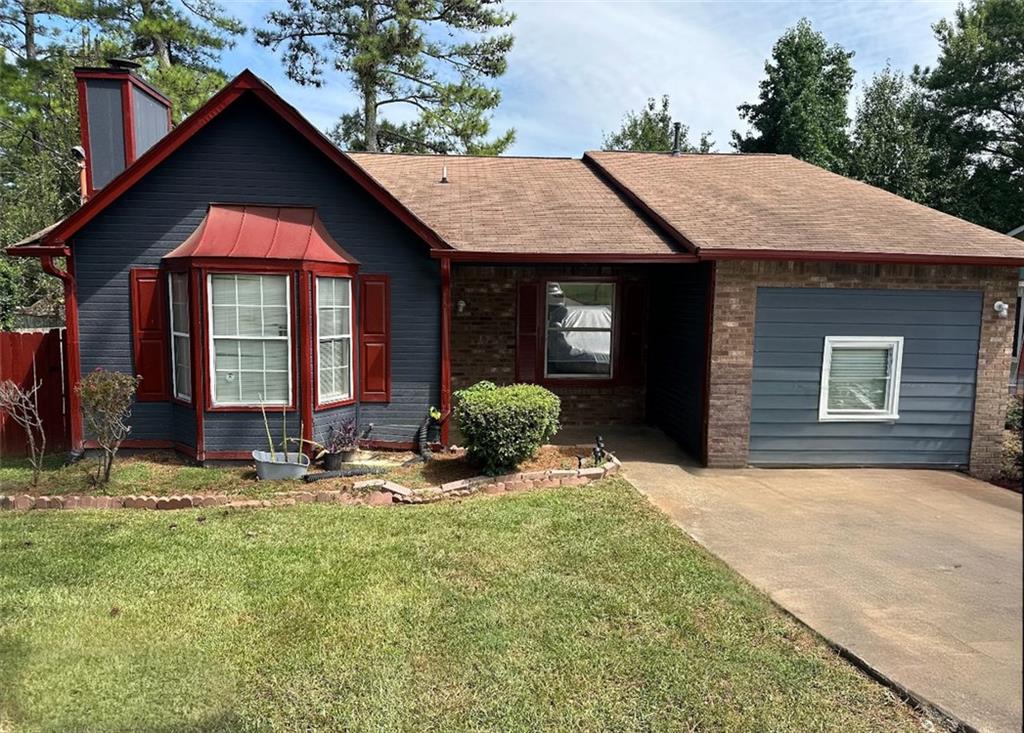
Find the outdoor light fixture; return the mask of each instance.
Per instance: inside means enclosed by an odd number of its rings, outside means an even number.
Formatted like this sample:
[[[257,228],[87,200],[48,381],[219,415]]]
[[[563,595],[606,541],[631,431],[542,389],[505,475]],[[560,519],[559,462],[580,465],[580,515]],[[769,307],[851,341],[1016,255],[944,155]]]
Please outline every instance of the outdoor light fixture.
[[[1009,308],[1008,304],[1000,300],[994,304],[994,309],[997,314],[999,318],[1007,318]]]
[[[467,305],[465,301],[460,299],[456,304],[456,308],[458,313],[463,313]]]

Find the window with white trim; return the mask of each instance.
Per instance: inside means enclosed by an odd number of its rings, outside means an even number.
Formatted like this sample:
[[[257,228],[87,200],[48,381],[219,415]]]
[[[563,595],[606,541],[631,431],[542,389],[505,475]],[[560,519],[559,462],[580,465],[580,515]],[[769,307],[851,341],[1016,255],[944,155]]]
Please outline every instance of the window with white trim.
[[[268,405],[291,404],[291,320],[288,276],[271,275],[210,274],[208,279],[210,298],[210,343],[213,405],[229,405],[255,406],[261,403]]]
[[[189,320],[188,274],[184,272],[168,273],[168,293],[169,297],[172,374],[173,393],[176,398],[186,401],[191,401],[191,356]]]
[[[352,394],[352,335],[351,280],[346,278],[316,277],[318,353],[318,399],[320,403],[336,402],[350,398]]]
[[[903,337],[845,337],[829,336],[825,338],[819,411],[819,421],[856,421],[861,420],[888,421],[897,420],[903,343]]]
[[[556,378],[610,378],[612,374],[612,356],[615,288],[614,282],[574,281],[550,281],[545,284],[545,376]]]

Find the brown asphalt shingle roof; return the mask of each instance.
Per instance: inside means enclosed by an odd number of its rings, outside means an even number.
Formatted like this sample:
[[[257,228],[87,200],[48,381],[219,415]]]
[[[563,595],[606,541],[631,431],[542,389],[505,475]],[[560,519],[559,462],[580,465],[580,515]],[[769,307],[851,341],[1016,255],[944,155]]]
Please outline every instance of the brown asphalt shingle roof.
[[[706,255],[725,250],[741,250],[754,253],[787,252],[826,254],[854,254],[952,256],[992,258],[1013,258],[1024,260],[1024,244],[1009,237],[909,201],[872,186],[836,175],[787,155],[740,155],[736,154],[684,155],[620,152],[588,152],[586,156]]]
[[[368,154],[350,153],[346,154],[394,196],[407,209],[457,250],[516,254],[672,254],[684,251],[656,229],[586,164],[579,159]],[[447,166],[448,183],[441,183],[442,167]]]

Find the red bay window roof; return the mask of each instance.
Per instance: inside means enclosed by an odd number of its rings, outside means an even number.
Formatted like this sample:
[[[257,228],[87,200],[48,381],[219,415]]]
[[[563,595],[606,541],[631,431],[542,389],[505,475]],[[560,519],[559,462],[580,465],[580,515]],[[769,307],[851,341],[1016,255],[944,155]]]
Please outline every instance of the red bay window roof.
[[[347,265],[357,263],[331,236],[313,207],[280,207],[261,205],[245,205],[211,204],[206,216],[193,233],[178,247],[166,255],[164,259],[191,258],[221,258],[300,261]]]

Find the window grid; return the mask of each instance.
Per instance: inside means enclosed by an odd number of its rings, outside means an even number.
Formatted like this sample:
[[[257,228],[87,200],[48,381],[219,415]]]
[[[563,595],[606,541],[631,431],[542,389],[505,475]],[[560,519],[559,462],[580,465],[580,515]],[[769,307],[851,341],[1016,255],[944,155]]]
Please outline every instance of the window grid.
[[[322,404],[346,400],[351,397],[352,372],[351,347],[352,332],[351,281],[346,278],[325,278],[317,277],[316,288],[318,347],[318,401]],[[325,313],[329,313],[333,331],[340,331],[338,324],[347,324],[347,333],[324,333]],[[346,297],[339,304],[339,287]],[[324,303],[324,297],[329,294],[329,304]],[[325,352],[330,352],[331,359],[325,358]]]
[[[211,366],[213,389],[213,405],[218,406],[251,406],[260,403],[260,394],[264,405],[287,405],[291,403],[292,388],[290,348],[286,347],[284,355],[285,368],[268,368],[269,361],[267,351],[268,342],[291,344],[290,277],[278,275],[239,275],[211,274],[209,278],[211,337]],[[269,278],[283,279],[284,285],[285,335],[267,336],[266,309],[264,282]],[[239,303],[239,278],[257,278],[259,285],[259,305]],[[216,334],[214,313],[217,307],[234,309],[235,334]],[[218,375],[231,373],[238,374],[238,400],[222,399],[218,396]],[[224,342],[235,341],[236,368],[221,368],[217,366],[218,350],[217,341]],[[267,374],[285,374],[287,394],[285,399],[267,400],[268,389]],[[241,334],[243,309],[256,310],[259,314],[260,336]],[[214,302],[214,282],[229,278],[233,278],[233,299],[232,303]],[[243,358],[253,358],[253,354],[243,354],[242,342],[259,342],[261,347],[259,351],[262,369],[243,368]],[[243,393],[245,375],[259,374],[260,390],[258,395]],[[283,306],[275,304],[269,307],[278,308]]]
[[[170,317],[172,375],[172,384],[174,396],[187,402],[191,402],[191,355],[189,325],[188,281],[186,273],[168,273],[168,290]]]
[[[544,377],[552,379],[576,379],[607,380],[613,378],[614,362],[613,356],[614,342],[614,321],[616,288],[614,281],[588,282],[584,283],[595,287],[606,286],[611,287],[609,307],[612,315],[609,327],[563,326],[558,325],[552,326],[549,321],[549,290],[552,285],[573,284],[583,281],[561,280],[559,281],[545,281],[544,286],[544,304],[543,311],[545,327],[544,336]],[[608,333],[609,354],[608,369],[605,373],[582,373],[550,372],[550,366],[551,362],[549,353],[550,339],[550,334],[555,333]]]

